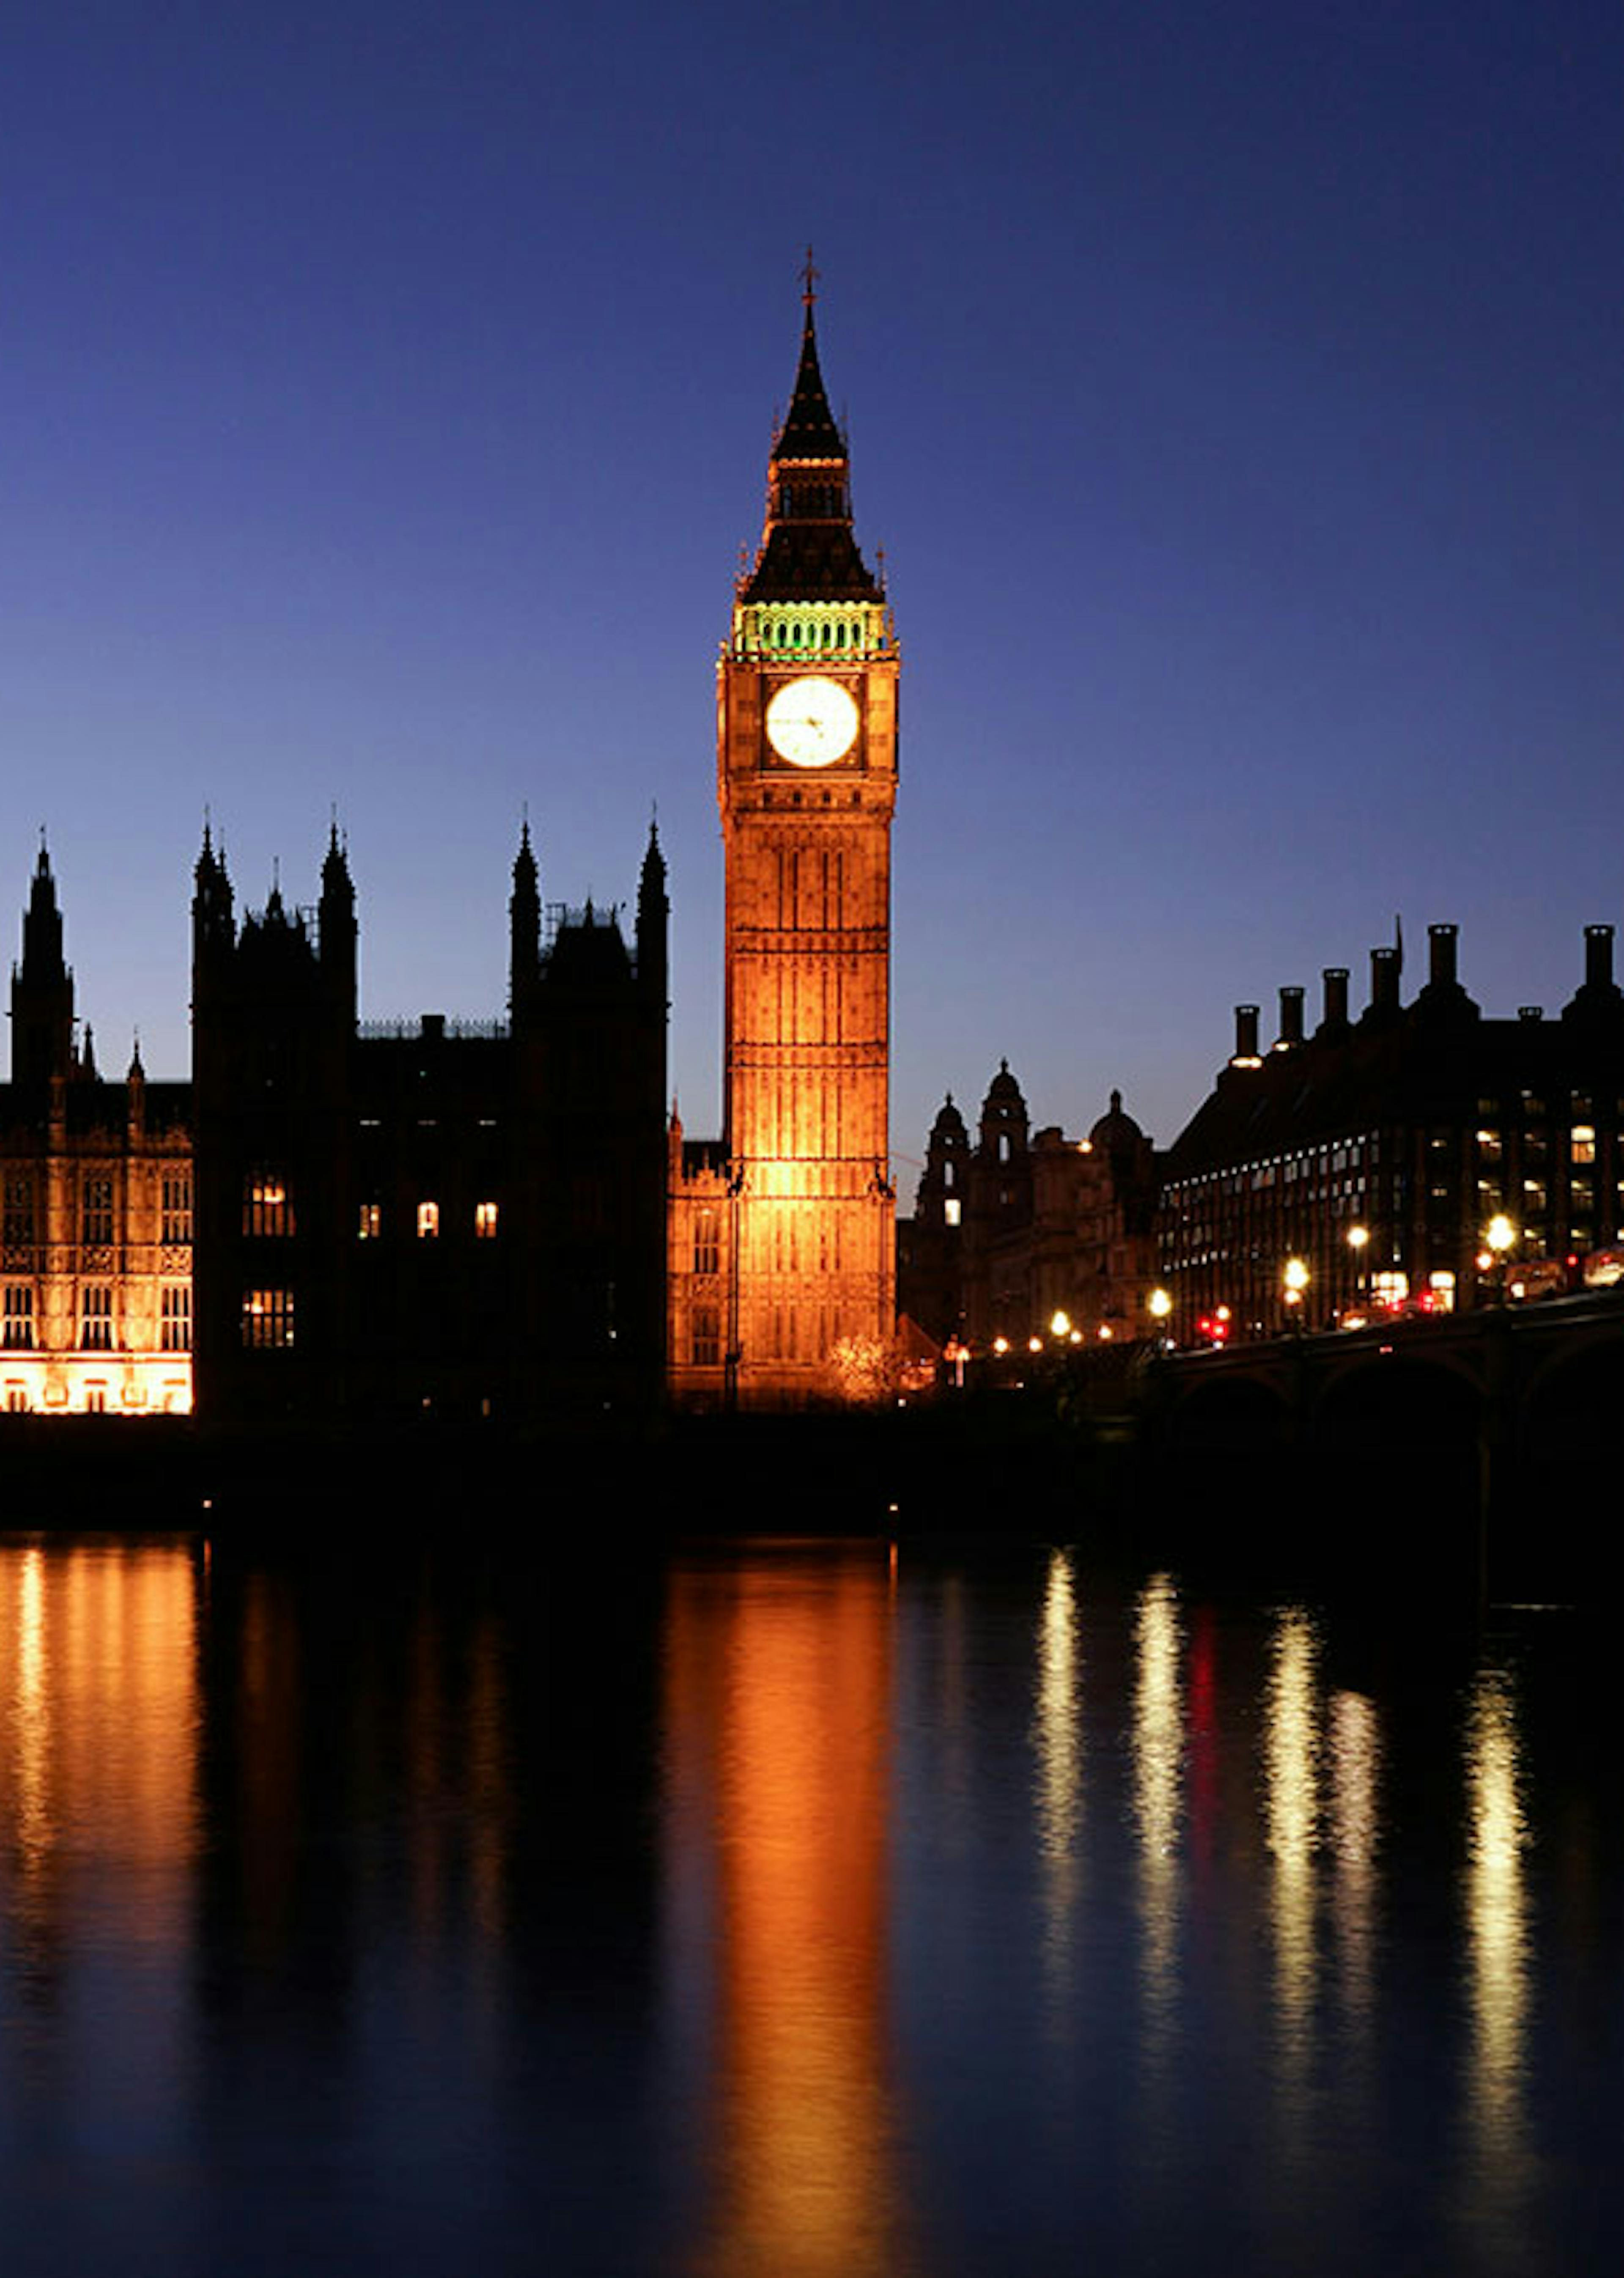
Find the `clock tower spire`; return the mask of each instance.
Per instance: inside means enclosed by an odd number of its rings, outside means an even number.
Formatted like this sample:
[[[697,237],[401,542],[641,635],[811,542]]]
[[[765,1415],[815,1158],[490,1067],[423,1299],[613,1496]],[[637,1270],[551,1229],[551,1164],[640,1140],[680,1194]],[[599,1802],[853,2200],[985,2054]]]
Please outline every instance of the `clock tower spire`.
[[[888,606],[853,533],[848,445],[830,410],[820,363],[810,254],[795,392],[771,447],[765,525],[753,563],[741,575],[718,667],[718,789],[726,865],[724,1137],[720,1157],[687,1166],[673,1195],[672,1362],[678,1395],[719,1395],[749,1405],[796,1405],[850,1397],[873,1384],[894,1331],[894,1201],[888,1168],[889,837],[897,776],[897,649]],[[703,1210],[705,1231],[688,1242],[684,1212]],[[687,1170],[717,1186],[703,1201]]]

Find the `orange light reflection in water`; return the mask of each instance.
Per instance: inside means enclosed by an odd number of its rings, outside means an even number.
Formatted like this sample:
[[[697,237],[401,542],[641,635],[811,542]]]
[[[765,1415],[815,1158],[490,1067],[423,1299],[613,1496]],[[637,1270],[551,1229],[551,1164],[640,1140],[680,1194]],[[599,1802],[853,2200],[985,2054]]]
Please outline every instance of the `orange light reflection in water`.
[[[775,2278],[849,2278],[904,2269],[891,2169],[888,2097],[884,2075],[888,1734],[890,1639],[888,1562],[878,1548],[822,1547],[761,1550],[737,1569],[677,1568],[672,1576],[667,1620],[666,1709],[672,1803],[667,1835],[670,1882],[709,1892],[716,2033],[705,2121],[713,2198],[700,2265],[707,2273],[774,2273]],[[704,1976],[699,1921],[690,1918],[672,1964],[685,1981]]]
[[[117,1862],[118,1937],[154,1958],[178,1955],[188,1931],[197,1832],[196,1575],[187,1549],[166,1545],[55,1545],[0,1543],[0,1668],[8,1670],[0,1753],[0,1906],[24,1949],[42,1961],[70,1941],[103,1941],[112,1926],[101,1919],[116,1880],[104,1870]]]

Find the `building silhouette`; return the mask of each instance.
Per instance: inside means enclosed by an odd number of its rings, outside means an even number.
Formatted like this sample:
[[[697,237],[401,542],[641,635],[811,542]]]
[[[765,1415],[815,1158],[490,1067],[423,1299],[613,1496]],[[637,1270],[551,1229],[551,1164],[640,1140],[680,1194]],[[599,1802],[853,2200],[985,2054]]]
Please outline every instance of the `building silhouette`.
[[[1275,1334],[1298,1313],[1308,1327],[1385,1306],[1447,1310],[1498,1295],[1520,1273],[1534,1287],[1624,1235],[1624,998],[1613,977],[1613,928],[1586,927],[1584,978],[1557,1019],[1527,1005],[1513,1019],[1487,1019],[1459,980],[1456,927],[1430,926],[1428,980],[1407,1005],[1401,1001],[1402,957],[1397,946],[1372,952],[1370,1001],[1356,1018],[1350,1013],[1346,968],[1326,968],[1321,1021],[1307,1033],[1302,988],[1281,989],[1278,1035],[1263,1049],[1258,1005],[1237,1006],[1235,1049],[1212,1090],[1165,1156],[1159,1227],[1163,1275],[1176,1302],[1175,1333],[1187,1340],[1226,1307],[1234,1335]],[[1515,1229],[1509,1265],[1482,1264],[1488,1226],[1499,1214]],[[1285,1267],[1295,1257],[1308,1273],[1300,1308],[1285,1304]]]
[[[664,860],[651,831],[629,938],[616,910],[545,908],[527,824],[513,868],[508,1019],[467,1025],[431,1014],[404,1027],[357,1024],[355,899],[347,856],[334,828],[314,909],[289,909],[278,889],[239,922],[225,860],[206,831],[193,900],[194,1113],[196,1157],[195,1372],[198,1409],[206,1418],[263,1426],[295,1420],[530,1420],[647,1412],[660,1397],[664,1364],[663,1211],[667,907]]]
[[[1067,1138],[1057,1125],[1032,1131],[1025,1099],[1004,1060],[987,1086],[972,1140],[950,1093],[932,1126],[912,1215],[898,1227],[898,1306],[939,1348],[955,1337],[982,1351],[1000,1338],[1023,1346],[1063,1314],[1081,1340],[1110,1342],[1143,1336],[1150,1325],[1146,1303],[1155,1280],[1155,1160],[1153,1146],[1112,1091],[1109,1107],[1081,1141]]]
[[[726,875],[724,1123],[720,1142],[688,1142],[674,1112],[670,1131],[668,1246],[671,1382],[679,1401],[776,1407],[860,1397],[873,1390],[894,1334],[894,1198],[888,1171],[889,840],[897,775],[897,645],[883,585],[866,566],[854,538],[847,443],[830,410],[820,366],[810,261],[803,335],[793,397],[772,446],[765,525],[753,565],[740,579],[718,669],[718,786]]]

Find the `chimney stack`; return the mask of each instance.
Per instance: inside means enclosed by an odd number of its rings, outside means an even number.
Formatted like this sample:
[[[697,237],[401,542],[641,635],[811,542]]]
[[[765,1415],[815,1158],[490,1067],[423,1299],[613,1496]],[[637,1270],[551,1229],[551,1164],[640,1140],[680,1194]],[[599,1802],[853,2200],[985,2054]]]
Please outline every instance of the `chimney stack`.
[[[1279,1033],[1276,1049],[1288,1049],[1301,1045],[1304,1040],[1304,990],[1300,986],[1285,985],[1279,989]]]
[[[1329,1028],[1346,1027],[1348,1019],[1349,971],[1342,967],[1323,969],[1323,1025]]]
[[[1238,1005],[1235,1008],[1235,1049],[1231,1066],[1255,1066],[1260,1064],[1259,1040],[1260,1007],[1254,1005]]]
[[[1381,946],[1371,950],[1371,1011],[1383,1014],[1396,1013],[1399,1008],[1399,952],[1394,946]]]
[[[1457,946],[1458,927],[1452,923],[1436,923],[1429,927],[1430,948],[1430,983],[1436,990],[1452,990],[1457,984]]]
[[[1598,991],[1610,990],[1613,985],[1613,949],[1614,929],[1611,924],[1594,924],[1585,927],[1586,986]]]

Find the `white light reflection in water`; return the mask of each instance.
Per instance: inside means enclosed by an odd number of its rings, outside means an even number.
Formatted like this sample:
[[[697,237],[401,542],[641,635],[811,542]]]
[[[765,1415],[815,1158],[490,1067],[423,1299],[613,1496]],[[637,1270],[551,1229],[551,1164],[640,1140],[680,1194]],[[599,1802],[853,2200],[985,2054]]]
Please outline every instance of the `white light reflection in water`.
[[[1470,1698],[1464,1736],[1468,1851],[1465,1902],[1472,2038],[1467,2104],[1474,2171],[1469,2178],[1468,2202],[1474,2224],[1502,2237],[1516,2236],[1514,2221],[1529,2181],[1530,2162],[1524,2110],[1524,2052],[1530,1996],[1529,1908],[1521,1857],[1530,1838],[1521,1797],[1515,1696],[1511,1677],[1502,1670],[1484,1669],[1479,1675]]]
[[[1182,1636],[1176,1586],[1169,1576],[1158,1573],[1147,1583],[1137,1601],[1135,1626],[1136,1675],[1132,1733],[1134,1814],[1139,1840],[1140,1953],[1145,2018],[1141,2044],[1146,2075],[1152,2080],[1163,2075],[1170,2052],[1178,1988],[1178,1955],[1181,1890],[1180,1832],[1184,1739],[1181,1670]]]
[[[1068,1550],[1051,1550],[1038,1633],[1033,1741],[1036,1757],[1035,1795],[1041,1865],[1044,1973],[1047,1984],[1046,2019],[1051,2032],[1070,2023],[1070,2006],[1064,1998],[1071,1983],[1073,1930],[1079,1888],[1079,1843],[1082,1816],[1082,1742],[1079,1694],[1081,1655],[1072,1561]]]
[[[1287,1608],[1276,1615],[1265,1704],[1264,1789],[1267,1843],[1272,1863],[1271,1919],[1275,1954],[1274,2011],[1278,2089],[1286,2109],[1295,2111],[1304,2092],[1312,2053],[1316,1941],[1315,1855],[1319,1838],[1318,1638],[1310,1617],[1300,1608]]]
[[[1340,1968],[1340,1988],[1346,2029],[1359,2045],[1364,2045],[1371,2016],[1375,1954],[1375,1911],[1377,1889],[1376,1854],[1379,1841],[1379,1788],[1381,1743],[1377,1714],[1371,1701],[1362,1694],[1343,1690],[1334,1694],[1329,1716],[1335,1873],[1333,1917]]]

